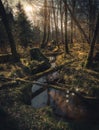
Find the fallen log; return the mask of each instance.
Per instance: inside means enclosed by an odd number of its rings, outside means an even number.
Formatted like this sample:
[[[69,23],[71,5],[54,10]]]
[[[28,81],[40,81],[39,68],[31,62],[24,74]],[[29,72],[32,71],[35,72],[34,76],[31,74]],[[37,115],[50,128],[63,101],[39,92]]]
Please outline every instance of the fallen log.
[[[49,62],[45,61],[42,62],[35,67],[34,66],[32,70],[31,68],[31,74],[35,74],[40,72],[44,72],[43,71],[48,69],[52,66],[51,65]]]
[[[16,84],[19,82],[23,83],[26,82],[24,83],[36,84],[41,85],[41,83],[38,83],[34,81],[41,77],[52,73],[56,71],[61,69],[62,68],[66,65],[68,65],[74,61],[75,60],[73,60],[69,62],[65,62],[59,66],[55,67],[56,68],[51,68],[43,72],[32,75],[34,76],[30,76],[23,78],[16,78],[4,77],[0,76],[0,80],[1,79],[9,81],[9,85],[10,88],[11,84],[10,86],[11,82],[13,87],[13,82],[16,82]],[[8,83],[8,82],[6,83],[5,84],[5,85],[3,85],[2,85],[0,90],[3,89],[7,88],[8,86],[8,85],[6,85]],[[2,87],[5,86],[7,87]],[[32,81],[31,82],[31,80],[32,80]],[[44,85],[44,84],[43,83],[43,85]]]
[[[38,89],[35,95],[34,93],[34,96],[32,94],[32,97],[34,97],[36,96],[45,90],[45,89],[50,88],[51,88],[65,92],[67,92],[68,90],[66,87],[66,84],[64,88],[62,87],[61,87],[51,84],[42,83],[34,81],[26,80],[18,78],[14,81],[13,81],[5,83],[1,86],[0,85],[0,90],[5,89],[9,87],[11,88],[17,85],[19,81],[20,82],[23,82],[31,84],[35,84],[43,86],[42,87],[39,91]],[[87,96],[83,96],[80,92],[77,92],[73,90],[69,90],[69,92],[70,93],[74,93],[81,101],[82,102],[87,106],[89,107],[89,106],[93,108],[96,108],[96,106],[99,106],[98,103],[99,105],[99,98],[95,97],[91,97],[86,95]],[[71,85],[70,87],[72,87]]]
[[[33,98],[37,96],[41,93],[45,91],[47,89],[43,87],[44,88],[41,88],[32,93],[31,99],[32,98]]]
[[[0,90],[6,89],[10,87],[11,88],[15,87],[18,83],[15,81],[9,81],[11,82],[7,82],[0,85]]]
[[[38,73],[32,76],[24,77],[24,80],[28,79],[31,80],[36,80],[41,77],[52,73],[57,71],[61,69],[66,65],[67,67],[69,65],[77,59],[74,59],[68,62],[65,62],[58,66],[53,68],[51,68],[43,72]]]
[[[11,78],[3,76],[0,75],[0,81],[5,82],[14,80],[14,78]]]
[[[0,56],[0,63],[15,62],[19,62],[19,55],[16,59],[12,54],[3,54],[1,55]]]
[[[52,52],[44,53],[45,55],[49,57],[50,56],[55,56],[63,54],[63,52],[58,52],[60,51],[56,52]]]

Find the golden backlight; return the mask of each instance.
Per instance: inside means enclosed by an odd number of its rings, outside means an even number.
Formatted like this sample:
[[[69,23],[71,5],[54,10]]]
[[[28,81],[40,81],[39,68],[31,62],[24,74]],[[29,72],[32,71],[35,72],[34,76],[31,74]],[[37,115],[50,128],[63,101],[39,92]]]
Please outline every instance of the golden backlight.
[[[32,12],[33,11],[33,7],[30,5],[25,5],[25,7],[24,7],[26,12],[29,13],[27,12]]]

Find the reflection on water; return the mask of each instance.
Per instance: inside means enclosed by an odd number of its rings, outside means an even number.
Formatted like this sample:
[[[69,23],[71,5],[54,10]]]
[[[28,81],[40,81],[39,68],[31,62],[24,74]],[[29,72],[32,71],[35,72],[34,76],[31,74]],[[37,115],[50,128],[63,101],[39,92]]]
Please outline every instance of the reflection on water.
[[[43,107],[47,105],[48,95],[47,90],[45,90],[45,91],[41,93],[37,96],[35,97],[31,100],[31,104],[34,108],[38,108]],[[32,93],[33,93],[40,89],[41,88],[43,87],[40,85],[34,84],[32,88]],[[45,83],[46,82],[46,78],[44,77],[42,77],[38,79],[37,82],[41,83]]]
[[[55,96],[57,90],[53,89],[48,89],[44,91],[35,97],[31,100],[31,104],[34,108],[38,108],[43,107],[49,104],[49,105],[54,106],[55,102],[54,104],[53,96]],[[37,82],[42,83],[44,83],[48,81],[49,80],[50,81],[58,77],[59,76],[58,72],[54,72],[53,74],[50,74],[46,77],[44,76],[38,79]],[[43,86],[35,84],[33,84],[32,91],[32,93],[36,92],[38,90],[43,87]],[[49,57],[50,63],[51,61],[51,66],[52,68],[56,66],[55,62],[53,61],[55,61],[55,57]]]
[[[77,109],[75,106],[75,98],[73,97],[74,95],[75,94],[71,93],[71,97],[68,91],[67,94],[65,92],[51,88],[49,88],[45,90],[36,96],[31,100],[31,105],[35,108],[40,108],[45,106],[50,105],[56,114],[63,116],[63,117],[69,115],[66,113],[70,113],[69,114],[72,119],[72,116],[75,116],[77,113],[79,107],[77,105]],[[38,90],[43,87],[40,85],[34,84],[32,88],[32,93],[36,92]],[[41,78],[36,81],[40,83],[45,83],[46,81],[46,77],[41,77]],[[52,74],[52,80],[57,74],[56,72]],[[74,112],[71,110],[74,109]]]
[[[65,92],[57,90],[52,88],[49,88],[45,90],[36,96],[31,100],[31,105],[35,108],[39,108],[49,105],[51,106],[55,114],[57,114],[59,116],[66,117],[64,118],[68,119],[72,120],[73,119],[77,121],[82,120],[92,120],[94,119],[98,121],[99,120],[99,116],[95,110],[93,112],[92,109],[88,108],[88,106],[84,105],[80,98],[76,95],[74,94],[76,93],[70,93],[69,91]],[[57,72],[52,73],[54,74],[49,75],[46,77],[42,77],[37,80],[37,82],[42,83],[46,83],[49,77],[50,82],[52,80],[50,79],[58,78],[56,77],[60,74]],[[44,86],[40,85],[34,84],[32,88],[32,93],[34,93],[38,90]],[[55,64],[51,64],[54,66],[55,66]]]
[[[65,92],[51,88],[49,88],[45,90],[36,96],[31,100],[31,105],[35,108],[39,108],[44,107],[48,105],[50,105],[52,108],[54,113],[57,115],[70,120],[83,121],[99,121],[99,115],[98,108],[97,108],[94,110],[89,106],[82,101],[78,96],[71,92],[71,94],[69,91]],[[32,88],[32,91],[33,93],[39,89],[43,87],[42,86],[34,84]],[[46,77],[39,78],[37,82],[44,83],[46,82]]]
[[[47,90],[46,90],[40,94],[32,99],[31,101],[31,105],[35,108],[40,108],[46,106],[47,104],[48,97]]]
[[[66,93],[62,91],[57,90],[52,88],[47,88],[49,89],[45,90],[41,93],[35,97],[31,100],[31,105],[35,108],[39,108],[44,107],[48,105],[50,105],[52,108],[54,113],[58,116],[55,117],[59,119],[63,119],[59,117],[63,117],[65,120],[66,121],[68,120],[69,125],[69,129],[72,130],[99,130],[99,123],[98,125],[99,120],[99,116],[97,116],[97,111],[94,110],[94,112],[93,111],[91,112],[87,109],[86,108],[81,101],[75,94],[76,93],[70,93],[68,90]],[[54,72],[54,73],[49,75],[46,77],[41,77],[41,78],[37,80],[37,82],[44,83],[49,79],[49,81],[53,80],[53,79],[58,77],[59,73],[58,72]],[[43,87],[40,85],[34,84],[32,88],[32,92],[34,92]],[[53,61],[52,66],[53,67],[55,67],[55,63]],[[53,60],[52,58],[51,60]],[[95,114],[93,113],[95,112]]]
[[[55,105],[55,99],[54,98],[58,96],[56,94],[60,91],[50,88],[49,88],[45,90],[31,100],[31,105],[35,108],[39,108],[43,107],[47,105],[51,105],[54,109]],[[34,93],[41,88],[43,87],[40,85],[34,84],[32,88],[32,93]],[[41,78],[36,81],[40,83],[45,83],[46,82],[46,78],[44,77]]]

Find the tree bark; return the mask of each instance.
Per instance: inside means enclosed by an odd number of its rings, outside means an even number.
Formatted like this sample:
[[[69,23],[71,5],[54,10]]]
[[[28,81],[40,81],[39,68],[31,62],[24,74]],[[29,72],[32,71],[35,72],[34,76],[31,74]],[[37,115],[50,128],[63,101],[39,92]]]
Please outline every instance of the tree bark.
[[[69,54],[68,39],[67,32],[67,8],[66,3],[67,5],[67,0],[65,2],[65,55],[66,53]]]
[[[19,60],[18,53],[17,55],[16,47],[13,37],[9,23],[9,22],[7,18],[6,12],[3,5],[2,1],[0,0],[0,13],[3,23],[5,27],[5,29],[7,33],[10,45],[12,54],[16,60]]]
[[[94,29],[95,18],[96,14],[95,1],[91,0],[89,0],[89,39],[91,43],[91,39],[93,35]]]
[[[74,25],[73,18],[71,16],[71,44],[73,44],[73,37]],[[74,14],[75,16],[75,8],[76,0],[72,0],[72,11]]]
[[[61,39],[62,43],[64,43],[63,32],[63,12],[62,7],[63,9],[62,2],[61,0],[60,1],[60,15],[61,27]]]
[[[50,19],[51,15],[50,17],[51,13],[51,11],[49,7],[48,11],[47,24],[47,36],[46,41],[47,45],[50,37],[50,23],[51,17]]]
[[[86,65],[86,68],[90,68],[91,64],[92,66],[93,57],[94,49],[96,41],[99,31],[99,11],[98,13],[97,20],[95,29],[92,41],[91,42],[90,50],[89,51]]]
[[[47,0],[45,0],[44,3],[44,30],[43,37],[41,45],[41,48],[44,48],[46,45],[46,40],[47,28]]]
[[[56,45],[58,42],[58,32],[57,23],[55,10],[54,5],[55,5],[53,0],[52,1],[52,7],[54,20],[55,28],[55,34],[56,40],[55,38],[56,41]]]

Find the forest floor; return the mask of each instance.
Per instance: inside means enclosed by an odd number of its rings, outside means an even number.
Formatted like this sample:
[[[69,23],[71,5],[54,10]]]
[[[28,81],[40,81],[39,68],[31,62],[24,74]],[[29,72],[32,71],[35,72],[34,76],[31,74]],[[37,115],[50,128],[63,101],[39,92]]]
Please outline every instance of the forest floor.
[[[85,130],[89,130],[87,129],[94,130],[99,130],[99,125],[95,124],[92,126],[88,124],[87,125],[69,122],[64,121],[62,118],[58,119],[57,120],[50,106],[38,109],[34,109],[30,104],[31,90],[32,84],[28,82],[21,83],[23,82],[18,82],[18,84],[16,84],[16,78],[25,79],[25,77],[28,77],[32,75],[28,72],[27,66],[31,67],[31,63],[28,49],[27,52],[25,49],[25,53],[23,50],[23,54],[21,59],[21,63],[12,63],[0,64],[0,79],[2,79],[0,82],[0,130],[79,130],[77,129]],[[99,98],[99,62],[98,64],[94,64],[91,69],[86,69],[84,68],[88,52],[89,49],[87,45],[86,46],[82,44],[75,44],[71,49],[70,54],[68,55],[64,55],[64,53],[61,54],[56,57],[56,66],[58,66],[66,62],[63,67],[59,70],[59,77],[62,81],[61,84],[66,85],[67,90],[68,89],[76,89],[84,93],[89,96],[94,96],[98,98]],[[35,60],[32,64],[32,68],[39,64]],[[58,52],[57,48],[53,49],[53,53]],[[59,51],[59,52],[64,50],[62,46]],[[43,52],[46,54],[49,51],[47,50]],[[13,84],[5,84],[9,82]]]

